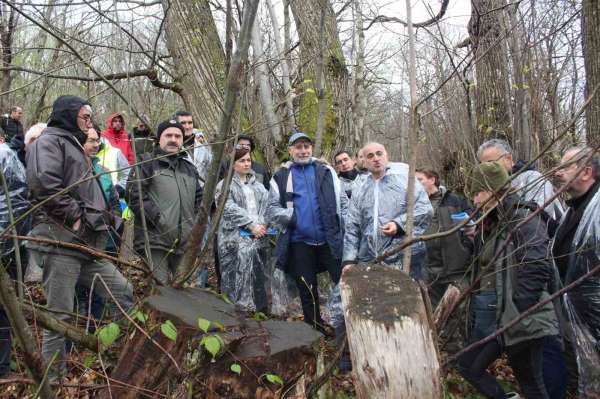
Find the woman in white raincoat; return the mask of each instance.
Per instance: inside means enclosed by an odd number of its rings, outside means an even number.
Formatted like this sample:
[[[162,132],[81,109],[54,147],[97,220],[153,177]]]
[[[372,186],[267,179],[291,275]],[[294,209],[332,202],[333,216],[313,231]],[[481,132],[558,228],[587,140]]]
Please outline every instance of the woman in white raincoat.
[[[251,167],[250,152],[246,149],[238,149],[235,154],[233,167],[234,172],[223,214],[219,224],[218,241],[218,253],[221,270],[221,290],[235,303],[249,310],[265,312],[267,308],[267,296],[265,286],[265,270],[269,243],[267,239],[267,224],[265,220],[268,193],[262,184],[257,181]],[[217,199],[221,195],[223,180],[217,185]]]

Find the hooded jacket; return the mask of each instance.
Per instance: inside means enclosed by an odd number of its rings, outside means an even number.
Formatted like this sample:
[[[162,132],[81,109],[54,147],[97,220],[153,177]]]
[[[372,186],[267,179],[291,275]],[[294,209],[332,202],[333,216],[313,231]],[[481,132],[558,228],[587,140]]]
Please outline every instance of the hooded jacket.
[[[145,216],[148,228],[149,242],[151,248],[174,252],[178,255],[183,253],[191,229],[195,221],[197,212],[202,196],[202,189],[196,169],[185,153],[162,158],[152,159],[166,155],[159,147],[151,154],[142,154],[141,160],[146,162],[139,166],[139,170],[142,190],[140,195],[137,184],[136,169],[132,170],[128,182],[128,191],[130,195],[128,203],[135,216],[135,229],[134,246],[136,250],[143,252],[144,246],[144,238],[141,219],[140,206],[140,196],[143,204]]]
[[[221,290],[237,304],[246,308],[262,310],[266,305],[265,296],[254,295],[265,291],[266,251],[269,245],[268,236],[257,240],[252,236],[242,235],[243,229],[247,232],[258,224],[267,225],[265,218],[267,206],[268,193],[262,184],[256,180],[255,173],[251,171],[247,183],[242,182],[238,174],[234,172],[224,210],[219,225],[218,248],[221,276]],[[223,179],[217,186],[216,202],[222,193]]]
[[[110,210],[98,179],[83,180],[95,176],[91,160],[85,155],[82,144],[88,136],[79,129],[77,122],[78,112],[87,102],[75,96],[61,96],[55,101],[48,126],[27,152],[27,180],[29,184],[31,201],[33,205],[48,199],[34,215],[34,226],[31,235],[40,237],[89,245],[100,250],[105,250],[108,232],[111,228],[119,229],[121,222]],[[55,252],[87,259],[89,256],[78,251],[44,245],[32,242],[27,245],[42,252]],[[72,185],[76,185],[71,190],[54,197],[59,192]],[[81,227],[77,230],[73,230],[74,223],[81,219]]]
[[[124,128],[118,131],[115,131],[112,125],[114,118],[119,117],[123,118],[123,127],[125,124],[125,120],[122,114],[116,112],[110,114],[107,120],[107,129],[102,132],[102,136],[107,139],[112,146],[122,151],[131,166],[135,161],[133,152],[131,146],[131,140],[127,132]]]
[[[554,195],[554,188],[550,182],[539,171],[535,170],[534,166],[530,165],[527,169],[523,170],[526,164],[525,161],[518,161],[513,167],[511,172],[512,176],[512,185],[517,191],[524,201],[528,201],[535,202],[540,208],[549,199]],[[545,208],[546,213],[553,221],[559,222],[563,214],[563,207],[557,197],[552,203]]]
[[[344,241],[344,251],[343,264],[369,262],[401,242],[404,237],[407,218],[407,193],[408,173],[401,169],[388,166],[385,175],[380,179],[376,181],[370,173],[363,184],[353,193],[349,208]],[[426,192],[415,177],[415,192],[414,225],[413,234],[417,236],[422,235],[428,227],[433,211]],[[395,222],[398,227],[398,233],[393,237],[384,236],[381,232],[381,227],[388,222]],[[424,256],[425,249],[423,243],[412,245],[411,249],[415,255]],[[389,264],[401,265],[402,252],[384,260]]]

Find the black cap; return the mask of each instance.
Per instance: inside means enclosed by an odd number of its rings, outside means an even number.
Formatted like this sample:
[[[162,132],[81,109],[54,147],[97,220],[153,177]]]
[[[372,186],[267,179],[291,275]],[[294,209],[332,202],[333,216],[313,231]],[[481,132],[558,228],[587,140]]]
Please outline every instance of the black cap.
[[[179,128],[183,135],[185,131],[183,125],[182,125],[174,119],[170,119],[172,120],[166,120],[160,123],[157,128],[157,132],[156,134],[158,139],[160,140],[161,135],[164,131],[165,130],[171,127]]]

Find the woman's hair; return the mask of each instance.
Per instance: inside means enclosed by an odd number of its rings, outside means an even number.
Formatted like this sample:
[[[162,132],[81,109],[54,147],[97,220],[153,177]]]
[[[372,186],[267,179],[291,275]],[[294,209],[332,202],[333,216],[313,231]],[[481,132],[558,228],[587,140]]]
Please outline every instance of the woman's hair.
[[[244,156],[250,152],[250,150],[246,148],[239,148],[235,150],[234,161],[237,161]]]

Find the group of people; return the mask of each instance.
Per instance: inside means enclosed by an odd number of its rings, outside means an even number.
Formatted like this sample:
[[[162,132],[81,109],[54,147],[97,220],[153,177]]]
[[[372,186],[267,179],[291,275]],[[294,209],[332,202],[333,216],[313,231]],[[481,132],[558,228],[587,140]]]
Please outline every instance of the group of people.
[[[414,183],[413,236],[449,232],[411,245],[411,276],[426,283],[433,306],[437,305],[450,284],[468,292],[467,327],[461,345],[475,342],[507,326],[496,338],[461,355],[455,364],[459,372],[487,398],[511,398],[486,369],[505,352],[525,398],[564,398],[568,387],[571,393],[591,388],[580,355],[582,336],[595,341],[591,346],[598,358],[596,341],[600,339],[600,277],[591,276],[554,302],[549,300],[553,293],[574,282],[600,264],[600,205],[598,159],[591,147],[572,147],[565,152],[555,175],[568,197],[566,213],[551,182],[528,163],[517,162],[507,141],[495,139],[484,142],[477,151],[478,162],[466,177],[467,198],[444,187],[436,170],[418,168]],[[47,126],[35,125],[19,140],[6,131],[0,141],[0,164],[9,188],[0,204],[0,220],[4,229],[11,224],[6,203],[10,202],[18,231],[31,237],[25,247],[31,261],[43,269],[43,286],[49,308],[66,321],[74,308],[78,286],[89,289],[110,303],[110,294],[126,311],[132,307],[132,286],[117,267],[105,259],[52,241],[81,244],[107,253],[118,253],[124,219],[133,218],[135,251],[146,261],[157,284],[168,284],[176,273],[198,211],[213,156],[204,133],[194,127],[193,115],[183,110],[158,125],[154,134],[141,121],[130,136],[124,129],[124,115],[111,113],[105,131],[94,125],[91,104],[77,97],[64,95],[55,101]],[[346,332],[342,313],[330,318],[333,333],[321,315],[317,274],[327,272],[336,288],[345,269],[378,259],[390,267],[403,269],[403,251],[392,251],[407,237],[409,165],[390,161],[384,145],[369,142],[355,154],[340,150],[329,163],[314,157],[312,137],[297,131],[288,138],[289,161],[281,164],[272,177],[264,166],[253,160],[254,142],[251,136],[238,135],[230,160],[219,169],[223,179],[232,168],[231,183],[219,182],[214,203],[225,202],[214,245],[218,287],[235,303],[251,311],[269,312],[269,265],[274,264],[295,282],[305,322],[326,334],[334,334],[340,344]],[[58,353],[57,371],[64,372],[65,340],[59,333],[44,331],[42,353],[47,361]],[[6,374],[11,342],[4,313],[0,311],[0,375]],[[13,240],[3,238],[2,264],[12,272],[15,262]],[[332,290],[330,299],[341,309],[339,289]],[[342,371],[352,368],[346,353],[339,362]],[[28,218],[18,218],[36,204],[39,208]],[[530,312],[522,321],[512,322],[525,312]],[[528,309],[543,301],[534,311]]]

